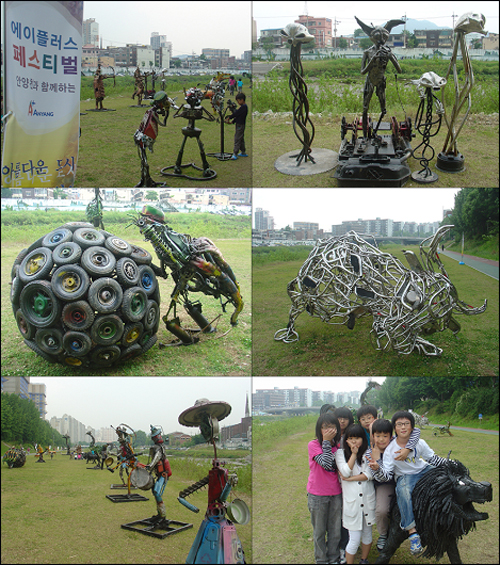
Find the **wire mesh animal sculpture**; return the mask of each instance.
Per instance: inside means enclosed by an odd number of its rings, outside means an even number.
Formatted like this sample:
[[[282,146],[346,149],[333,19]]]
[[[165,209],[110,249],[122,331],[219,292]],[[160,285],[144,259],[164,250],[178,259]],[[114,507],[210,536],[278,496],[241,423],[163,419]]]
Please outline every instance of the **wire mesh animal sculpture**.
[[[476,522],[488,519],[488,514],[476,511],[473,504],[477,503],[482,504],[492,500],[492,485],[488,482],[477,482],[471,479],[469,471],[460,461],[449,460],[444,463],[428,471],[417,483],[412,493],[414,515],[417,529],[421,538],[422,546],[426,548],[421,557],[440,559],[446,552],[451,563],[462,564],[457,542],[463,537],[476,528]],[[398,505],[394,503],[390,516],[390,523],[387,542],[377,558],[376,563],[389,563],[396,550],[408,536],[408,532],[400,528],[400,517]]]
[[[315,133],[315,129],[313,124],[309,117],[309,102],[307,96],[307,86],[303,76],[303,68],[301,58],[301,45],[313,40],[314,36],[309,33],[306,27],[301,24],[293,23],[287,25],[280,33],[287,41],[290,45],[290,66],[289,87],[293,97],[293,128],[296,136],[302,144],[302,149],[296,157],[297,166],[301,165],[302,160],[307,161],[315,162],[311,154],[311,147]]]
[[[163,212],[155,207],[146,205],[138,216],[134,216],[132,224],[138,227],[142,235],[152,244],[161,263],[161,268],[156,267],[156,274],[165,278],[168,276],[167,268],[175,282],[168,313],[162,318],[168,330],[178,337],[186,345],[194,343],[198,340],[181,328],[177,312],[177,305],[182,304],[187,312],[205,333],[216,331],[202,314],[202,306],[200,302],[191,302],[189,292],[200,292],[220,300],[223,311],[229,302],[235,309],[230,320],[231,325],[235,326],[244,304],[240,292],[240,287],[232,270],[220,251],[211,240],[205,237],[193,238],[189,235],[176,232],[166,224]]]
[[[443,350],[423,338],[448,328],[456,334],[462,329],[452,314],[473,315],[483,313],[487,305],[487,299],[480,308],[473,308],[458,298],[458,294],[437,254],[438,243],[453,226],[442,226],[435,235],[422,241],[420,245],[420,255],[425,268],[412,251],[402,250],[410,268],[405,267],[398,259],[370,244],[352,230],[343,236],[319,240],[295,278],[288,285],[287,290],[292,303],[287,327],[276,332],[274,338],[288,343],[298,340],[299,336],[295,329],[295,321],[300,314],[305,311],[329,324],[345,324],[352,331],[357,319],[365,315],[372,315],[373,321],[370,336],[372,344],[376,350],[393,349],[399,353],[407,355],[414,351],[427,356],[440,356]],[[429,250],[424,249],[424,245],[430,241]],[[435,272],[435,265],[442,272]]]

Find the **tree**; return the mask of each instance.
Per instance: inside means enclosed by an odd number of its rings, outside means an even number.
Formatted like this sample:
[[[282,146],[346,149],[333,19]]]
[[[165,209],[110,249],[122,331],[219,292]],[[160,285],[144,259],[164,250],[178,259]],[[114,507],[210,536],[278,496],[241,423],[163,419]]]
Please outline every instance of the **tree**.
[[[3,198],[11,198],[13,194],[13,190],[9,188],[2,188],[0,197]]]
[[[346,49],[347,47],[347,40],[344,38],[342,37],[338,39],[338,47],[341,49]]]
[[[151,190],[146,192],[146,199],[149,200],[154,201],[158,200],[158,193],[155,191],[151,191]]]
[[[359,46],[364,50],[369,48],[373,45],[372,41],[368,38],[364,38],[359,41]]]
[[[268,59],[271,61],[275,60],[276,56],[273,51],[275,47],[274,40],[272,36],[268,36],[268,37],[263,38],[261,44],[263,49],[266,51]]]
[[[354,30],[354,36],[355,38],[359,37],[359,36],[364,34],[363,30],[360,28],[358,28]]]

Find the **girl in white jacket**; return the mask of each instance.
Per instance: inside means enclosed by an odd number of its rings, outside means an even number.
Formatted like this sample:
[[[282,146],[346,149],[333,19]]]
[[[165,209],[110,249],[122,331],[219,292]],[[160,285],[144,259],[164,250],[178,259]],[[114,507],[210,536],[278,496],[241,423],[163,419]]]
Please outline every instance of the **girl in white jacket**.
[[[343,512],[343,526],[349,530],[349,542],[346,548],[346,564],[353,564],[355,555],[361,542],[362,547],[361,564],[369,563],[367,559],[372,543],[372,526],[375,522],[375,505],[376,501],[372,475],[364,455],[368,447],[365,430],[358,424],[352,424],[346,430],[343,437],[343,449],[339,449],[336,453],[336,463],[342,482]]]

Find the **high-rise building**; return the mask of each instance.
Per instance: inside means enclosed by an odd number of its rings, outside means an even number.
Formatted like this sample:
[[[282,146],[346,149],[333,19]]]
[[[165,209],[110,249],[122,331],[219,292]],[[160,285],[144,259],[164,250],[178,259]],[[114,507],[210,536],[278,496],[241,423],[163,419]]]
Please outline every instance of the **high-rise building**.
[[[265,210],[261,208],[256,208],[255,213],[255,229],[261,231],[265,231],[270,229],[274,229],[274,221],[273,217],[269,216],[269,211]]]
[[[151,47],[156,50],[157,49],[161,49],[159,48],[164,47],[167,41],[167,36],[165,35],[161,35],[157,32],[152,32],[151,34],[150,43]]]
[[[83,21],[83,45],[91,45],[98,48],[99,46],[99,25],[94,18],[91,18]]]
[[[41,419],[45,419],[46,415],[46,385],[42,383],[30,383],[28,388],[28,392],[30,400],[36,405],[39,411]]]
[[[316,47],[320,48],[332,46],[332,20],[328,18],[316,18],[306,15],[300,15],[298,20],[295,20],[295,23],[299,23],[305,26],[308,30],[310,34],[314,36]]]

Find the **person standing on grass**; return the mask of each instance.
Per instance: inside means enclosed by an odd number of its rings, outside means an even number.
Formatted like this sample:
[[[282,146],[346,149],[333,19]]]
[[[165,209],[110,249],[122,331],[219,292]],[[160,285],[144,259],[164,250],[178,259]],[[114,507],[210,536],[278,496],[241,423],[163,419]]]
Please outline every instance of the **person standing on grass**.
[[[238,93],[242,93],[243,91],[243,83],[242,78],[239,78],[237,82],[238,92]]]
[[[361,542],[362,550],[360,564],[368,563],[367,559],[372,545],[372,526],[375,521],[375,492],[373,484],[373,477],[368,466],[368,462],[364,456],[368,446],[365,430],[358,423],[348,426],[343,436],[343,448],[336,451],[336,461],[339,474],[342,480],[342,488],[343,504],[342,519],[344,527],[349,530],[349,540],[346,550],[345,556],[347,564],[353,564],[355,555]]]
[[[307,486],[308,507],[311,517],[313,529],[314,551],[315,563],[334,563],[339,561],[340,554],[339,549],[342,511],[342,492],[338,477],[335,456],[340,435],[340,423],[331,412],[319,416],[316,425],[316,438],[308,443],[309,466],[310,470]]]
[[[244,93],[238,93],[235,98],[239,106],[232,114],[225,119],[226,123],[235,123],[235,129],[233,153],[231,159],[235,161],[238,157],[248,157],[246,150],[244,136],[246,122],[246,118],[248,113],[248,107],[246,104],[246,97]]]
[[[409,411],[397,411],[393,416],[391,421],[396,433],[396,439],[390,443],[384,452],[381,465],[371,456],[369,466],[373,472],[373,476],[380,482],[386,482],[394,478],[396,482],[397,503],[401,514],[401,528],[408,531],[410,542],[410,552],[414,555],[420,554],[423,550],[413,514],[412,493],[417,481],[434,466],[445,464],[446,459],[438,456],[434,452],[424,440],[420,439],[407,457],[402,462],[395,457],[396,453],[406,447],[415,425],[414,417]]]

